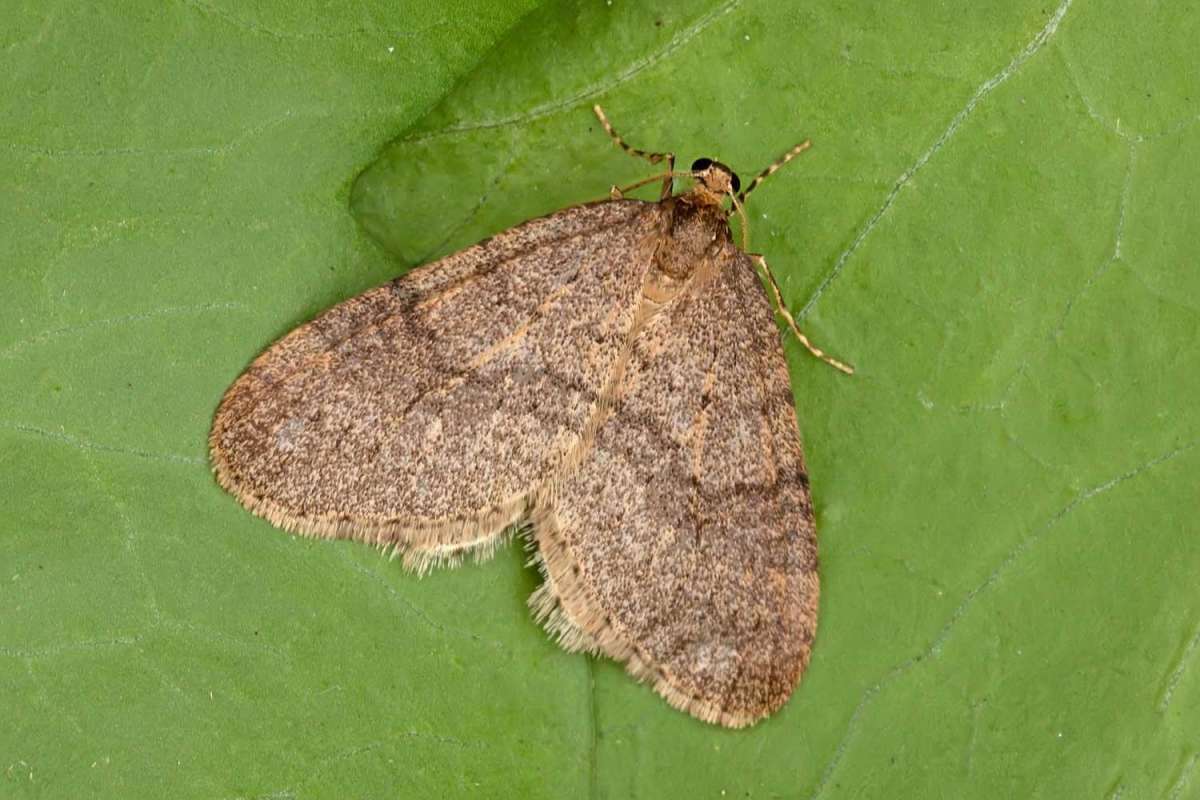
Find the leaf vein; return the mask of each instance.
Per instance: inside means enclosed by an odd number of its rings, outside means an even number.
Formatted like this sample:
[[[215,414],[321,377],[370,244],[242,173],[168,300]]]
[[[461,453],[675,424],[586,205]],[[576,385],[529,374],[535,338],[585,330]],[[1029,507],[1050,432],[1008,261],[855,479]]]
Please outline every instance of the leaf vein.
[[[1081,492],[1047,521],[1041,528],[1020,540],[979,585],[969,591],[933,640],[924,650],[893,667],[879,680],[865,691],[852,713],[842,738],[822,773],[809,799],[815,800],[823,795],[858,728],[864,712],[878,694],[924,660],[940,656],[943,645],[957,625],[968,613],[979,596],[995,585],[1001,576],[1063,519],[1081,505],[1193,449],[1200,444],[1200,439],[1196,439],[1147,461],[1103,483]]]
[[[1063,0],[1042,29],[1004,68],[980,85],[961,110],[952,117],[948,126],[934,143],[918,157],[916,161],[900,175],[880,205],[851,243],[838,257],[832,269],[828,272],[797,316],[803,318],[809,314],[833,282],[841,274],[849,260],[873,231],[895,202],[899,194],[911,181],[914,176],[950,141],[982,100],[1011,77],[1053,37],[1073,0]]]

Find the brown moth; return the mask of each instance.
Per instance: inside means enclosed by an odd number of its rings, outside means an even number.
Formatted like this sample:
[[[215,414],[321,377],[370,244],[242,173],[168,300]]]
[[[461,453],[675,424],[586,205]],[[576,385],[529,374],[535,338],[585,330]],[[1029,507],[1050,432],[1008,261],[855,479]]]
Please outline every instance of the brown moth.
[[[522,523],[545,581],[529,600],[534,614],[567,650],[605,654],[654,687],[670,704],[706,721],[739,728],[765,717],[786,702],[807,664],[816,628],[818,600],[817,549],[811,501],[784,351],[755,267],[765,272],[782,315],[814,354],[849,373],[850,369],[810,345],[788,314],[764,260],[733,243],[724,198],[740,213],[746,194],[809,143],[796,146],[739,193],[738,177],[725,165],[701,158],[689,172],[675,173],[671,153],[645,153],[625,145],[597,107],[595,112],[613,140],[628,152],[667,165],[659,202],[626,199],[614,186],[611,199],[577,206],[529,221],[340,304],[283,337],[258,357],[227,391],[216,414],[209,441],[216,479],[248,509],[284,529],[312,536],[351,538],[389,548],[414,570],[489,555]],[[672,195],[673,178],[681,173],[696,179],[689,192]]]

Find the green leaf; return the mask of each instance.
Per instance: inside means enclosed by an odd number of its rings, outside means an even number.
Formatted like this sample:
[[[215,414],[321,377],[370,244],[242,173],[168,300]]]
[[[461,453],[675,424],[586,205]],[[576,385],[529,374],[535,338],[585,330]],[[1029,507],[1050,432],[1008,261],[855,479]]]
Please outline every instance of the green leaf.
[[[2,212],[0,350],[0,782],[4,796],[235,797],[1193,797],[1200,791],[1200,487],[1200,274],[1200,73],[1193,68],[1200,18],[1178,5],[1100,1],[811,5],[730,0],[659,3],[367,3],[349,7],[189,0],[116,9],[13,5],[0,12]],[[821,625],[809,673],[781,713],[746,732],[714,729],[673,710],[611,663],[560,652],[529,618],[523,602],[537,581],[514,546],[492,561],[418,579],[364,546],[294,539],[247,514],[212,482],[204,442],[219,394],[268,342],[334,302],[517,222],[592,198],[654,170],[612,148],[588,110],[597,101],[635,146],[720,158],[747,178],[803,137],[815,146],[756,191],[749,204],[751,249],[766,255],[808,334],[860,370],[850,379],[818,363],[785,335],[818,512],[822,562]]]

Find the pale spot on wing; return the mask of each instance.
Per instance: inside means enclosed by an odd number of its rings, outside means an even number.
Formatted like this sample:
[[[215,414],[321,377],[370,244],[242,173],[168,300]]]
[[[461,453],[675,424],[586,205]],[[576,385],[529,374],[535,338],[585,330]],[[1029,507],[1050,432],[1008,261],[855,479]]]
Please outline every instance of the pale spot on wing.
[[[735,669],[738,659],[738,651],[724,642],[717,640],[695,642],[689,649],[691,661],[696,671],[710,676],[715,680],[719,681],[726,677]]]
[[[296,447],[296,441],[304,431],[305,423],[303,419],[295,418],[290,418],[278,430],[275,437],[276,449],[282,452],[290,452]]]

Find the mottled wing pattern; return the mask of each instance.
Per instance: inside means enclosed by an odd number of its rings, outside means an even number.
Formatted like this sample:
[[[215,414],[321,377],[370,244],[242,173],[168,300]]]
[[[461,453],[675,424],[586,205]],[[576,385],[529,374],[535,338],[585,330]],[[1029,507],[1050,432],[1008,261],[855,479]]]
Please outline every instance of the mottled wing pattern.
[[[263,353],[229,389],[216,414],[209,444],[218,480],[251,510],[288,529],[314,535],[351,537],[438,557],[483,545],[525,513],[528,494],[549,474],[560,451],[575,444],[605,390],[613,364],[628,337],[661,215],[656,205],[629,200],[578,206],[523,224],[340,304],[287,335]]]
[[[670,703],[702,719],[735,727],[750,724],[784,704],[807,664],[816,624],[818,592],[816,541],[808,484],[785,360],[772,312],[749,259],[740,252],[718,264],[705,264],[693,285],[655,316],[635,338],[620,397],[577,470],[544,494],[534,512],[535,530],[548,584],[534,603],[569,646],[595,649],[624,662],[634,675],[652,682]]]

